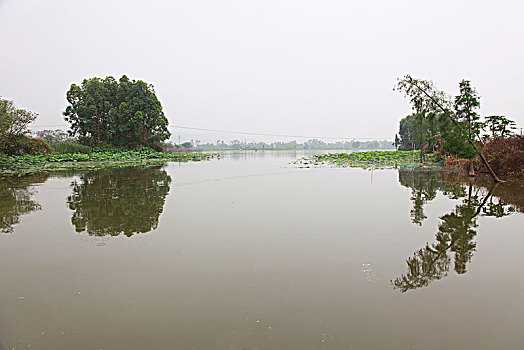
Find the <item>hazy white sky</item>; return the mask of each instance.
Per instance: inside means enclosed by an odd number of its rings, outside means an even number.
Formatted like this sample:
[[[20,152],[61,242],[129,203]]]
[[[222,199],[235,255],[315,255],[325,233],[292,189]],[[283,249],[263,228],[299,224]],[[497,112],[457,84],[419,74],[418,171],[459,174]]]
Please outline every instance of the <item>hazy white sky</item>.
[[[411,112],[408,101],[392,89],[397,78],[407,74],[433,80],[438,87],[455,96],[458,90],[458,82],[464,78],[469,79],[482,97],[481,115],[504,114],[524,128],[524,1],[520,0],[395,0],[352,1],[348,0],[150,0],[0,0],[0,96],[14,100],[18,106],[40,113],[35,125],[67,128],[61,114],[66,105],[65,94],[72,83],[80,83],[84,78],[127,75],[153,84],[170,124],[203,128],[236,130],[264,133],[323,136],[393,138],[400,118]],[[264,138],[202,133],[200,139],[260,139]],[[176,136],[179,130],[170,129]]]

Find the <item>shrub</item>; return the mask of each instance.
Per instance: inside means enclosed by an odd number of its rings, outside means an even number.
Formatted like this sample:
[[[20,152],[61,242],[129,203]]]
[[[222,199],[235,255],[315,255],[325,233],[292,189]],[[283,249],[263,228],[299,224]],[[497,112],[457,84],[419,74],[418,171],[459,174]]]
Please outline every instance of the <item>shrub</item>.
[[[146,148],[150,148],[157,152],[163,152],[164,150],[162,144],[158,143],[150,143],[152,144],[147,144]]]
[[[451,155],[445,160],[443,164],[446,169],[452,170],[456,170],[467,171],[469,168],[469,163],[470,165],[469,159],[458,158],[458,157]]]
[[[516,135],[507,138],[498,137],[487,142],[483,150],[483,154],[494,171],[499,175],[509,175],[524,176],[524,136]],[[481,171],[487,171],[487,170],[478,157],[475,161],[475,166]]]
[[[33,155],[42,154],[46,154],[51,153],[51,149],[49,145],[44,141],[40,139],[32,138],[25,135],[14,135],[7,137],[6,142],[2,143],[0,151],[2,153],[12,155],[29,154]]]
[[[83,145],[77,142],[73,141],[66,141],[62,142],[59,142],[53,143],[50,145],[53,153],[60,154],[80,153],[87,154],[91,153],[93,151],[91,147]]]

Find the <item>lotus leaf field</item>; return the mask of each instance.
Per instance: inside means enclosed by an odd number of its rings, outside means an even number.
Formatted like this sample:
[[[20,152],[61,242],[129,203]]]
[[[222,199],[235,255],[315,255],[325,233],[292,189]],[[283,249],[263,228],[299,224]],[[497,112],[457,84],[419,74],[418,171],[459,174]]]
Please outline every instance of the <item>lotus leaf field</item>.
[[[368,151],[366,152],[340,153],[321,154],[315,155],[311,158],[303,158],[295,163],[306,167],[313,166],[320,166],[326,164],[330,164],[343,167],[357,167],[366,169],[371,168],[378,168],[424,166],[435,166],[433,154],[426,154],[426,163],[420,163],[420,155],[419,151]]]
[[[22,176],[41,172],[72,169],[95,169],[111,167],[140,166],[149,166],[162,164],[168,161],[175,161],[182,162],[207,160],[217,156],[216,154],[189,153],[157,152],[150,149],[142,149],[138,150],[117,150],[99,151],[88,154],[75,153],[71,154],[26,155],[12,156],[0,155],[0,176]]]

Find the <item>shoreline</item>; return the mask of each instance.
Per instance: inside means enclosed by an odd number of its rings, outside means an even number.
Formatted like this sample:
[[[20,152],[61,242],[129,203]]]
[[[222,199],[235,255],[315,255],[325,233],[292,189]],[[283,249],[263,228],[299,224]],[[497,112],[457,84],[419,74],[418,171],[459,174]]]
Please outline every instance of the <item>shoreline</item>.
[[[218,158],[219,154],[160,152],[143,150],[141,151],[115,151],[95,152],[88,154],[82,154],[78,153],[68,154],[32,155],[14,156],[0,156],[0,178],[13,177],[19,177],[41,173],[68,170],[97,170],[103,168],[131,167],[140,166],[147,167],[161,165],[171,161],[176,162],[203,161]]]

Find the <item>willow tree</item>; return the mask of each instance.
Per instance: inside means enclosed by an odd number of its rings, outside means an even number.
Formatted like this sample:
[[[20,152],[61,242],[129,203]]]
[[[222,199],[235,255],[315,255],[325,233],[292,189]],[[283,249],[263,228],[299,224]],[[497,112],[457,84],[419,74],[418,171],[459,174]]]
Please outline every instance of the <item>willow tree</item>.
[[[425,160],[424,153],[425,144],[424,135],[427,134],[428,118],[431,117],[431,124],[435,124],[435,118],[440,118],[442,112],[439,105],[446,106],[449,110],[450,104],[449,97],[444,93],[436,89],[431,81],[425,80],[413,79],[408,74],[405,78],[399,79],[394,89],[403,93],[409,99],[414,112],[413,116],[416,121],[418,132],[418,138],[420,146],[420,158],[421,162]],[[434,136],[432,132],[432,137]]]

